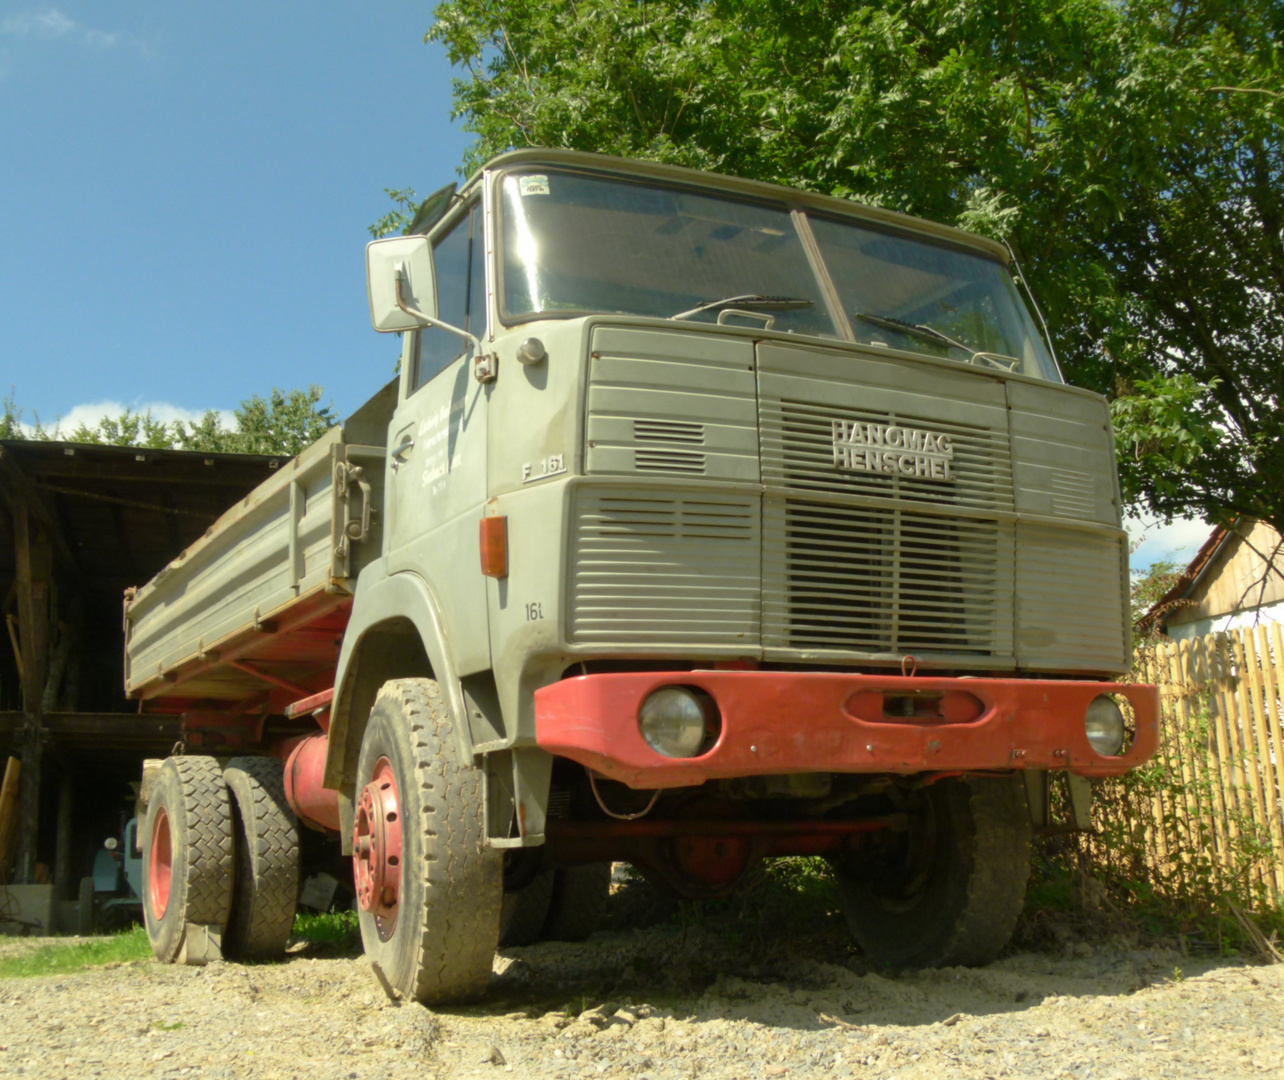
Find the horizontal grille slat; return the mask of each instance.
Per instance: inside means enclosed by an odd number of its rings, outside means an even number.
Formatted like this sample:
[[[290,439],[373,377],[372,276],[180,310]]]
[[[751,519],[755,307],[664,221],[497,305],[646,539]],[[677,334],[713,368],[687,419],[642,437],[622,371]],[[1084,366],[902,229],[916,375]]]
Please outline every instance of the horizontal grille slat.
[[[1114,537],[1024,524],[1018,528],[1017,587],[1022,598],[1017,623],[1019,658],[1023,664],[1057,666],[1073,665],[1086,670],[1127,670],[1127,643],[1124,626],[1123,541]]]
[[[649,419],[634,419],[633,424],[633,434],[636,441],[703,444],[705,437],[705,427],[703,423],[671,420]]]
[[[653,488],[646,496],[594,488],[578,488],[574,498],[569,580],[568,628],[570,640],[581,643],[629,643],[685,646],[758,646],[761,542],[758,500],[728,496],[692,497],[690,493]]]

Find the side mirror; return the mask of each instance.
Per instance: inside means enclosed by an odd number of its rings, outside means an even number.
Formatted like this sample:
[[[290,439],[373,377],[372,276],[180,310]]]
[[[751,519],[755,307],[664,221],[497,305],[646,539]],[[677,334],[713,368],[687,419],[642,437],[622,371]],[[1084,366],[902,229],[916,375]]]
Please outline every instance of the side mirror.
[[[436,317],[436,293],[432,252],[427,236],[418,235],[386,238],[373,241],[366,248],[368,295],[373,329],[382,333],[414,330],[425,324],[424,320],[407,311],[408,307],[432,320]]]

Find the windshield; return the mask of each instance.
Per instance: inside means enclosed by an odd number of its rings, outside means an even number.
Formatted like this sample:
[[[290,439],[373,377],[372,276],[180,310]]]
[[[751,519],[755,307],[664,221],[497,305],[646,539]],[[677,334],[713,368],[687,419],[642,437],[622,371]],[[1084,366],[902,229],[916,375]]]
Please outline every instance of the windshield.
[[[840,338],[792,214],[780,207],[628,180],[546,169],[504,174],[501,207],[500,307],[505,320],[602,312],[758,327],[814,336]],[[942,244],[846,221],[808,215],[808,222],[857,342],[873,347],[903,350],[1061,381],[1007,270],[991,259]]]
[[[869,345],[916,351],[1018,372],[1055,381],[1061,381],[1007,270],[987,257],[834,219],[810,218],[812,229],[857,341]]]
[[[770,318],[776,331],[838,337],[788,210],[688,192],[572,173],[548,172],[505,175],[503,183],[503,243],[501,305],[506,318],[542,313],[608,312],[707,322],[723,320],[738,325],[765,326]],[[747,317],[739,311],[762,312]]]

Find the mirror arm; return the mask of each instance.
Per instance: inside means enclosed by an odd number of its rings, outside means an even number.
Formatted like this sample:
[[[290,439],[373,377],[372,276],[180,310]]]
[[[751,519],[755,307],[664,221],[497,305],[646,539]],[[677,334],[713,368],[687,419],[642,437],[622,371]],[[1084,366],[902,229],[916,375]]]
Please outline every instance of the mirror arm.
[[[408,304],[403,295],[403,284],[407,281],[404,267],[398,265],[395,281],[395,289],[396,301],[399,308],[425,326],[435,327],[465,339],[471,343],[477,356],[483,356],[485,351],[482,342],[469,332],[429,316]]]

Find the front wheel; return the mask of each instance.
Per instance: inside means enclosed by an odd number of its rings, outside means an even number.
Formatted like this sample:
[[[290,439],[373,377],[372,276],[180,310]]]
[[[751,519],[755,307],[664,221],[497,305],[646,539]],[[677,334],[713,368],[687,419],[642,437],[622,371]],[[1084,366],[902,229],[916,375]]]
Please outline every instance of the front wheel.
[[[393,989],[404,997],[428,1004],[459,1003],[479,999],[486,990],[498,941],[502,888],[502,856],[486,844],[482,772],[460,759],[451,714],[436,682],[422,678],[387,682],[376,697],[359,755],[352,857],[364,951]]]
[[[907,831],[882,835],[875,850],[834,863],[835,875],[846,919],[861,949],[878,965],[896,969],[985,964],[994,960],[1009,940],[1023,905],[1030,867],[1031,826],[1023,781],[1016,776],[967,780],[944,779],[910,796]]]

